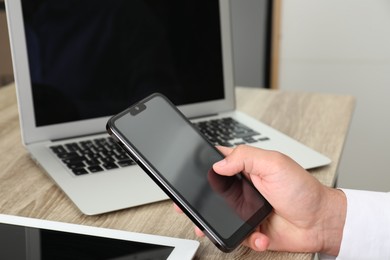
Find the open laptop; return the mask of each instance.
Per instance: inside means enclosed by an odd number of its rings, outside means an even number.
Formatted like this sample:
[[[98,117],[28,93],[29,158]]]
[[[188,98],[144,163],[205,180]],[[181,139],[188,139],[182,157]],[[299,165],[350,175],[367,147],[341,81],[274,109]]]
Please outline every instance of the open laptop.
[[[192,1],[188,0],[152,1],[145,0],[127,1],[78,0],[56,1],[10,0],[6,3],[23,143],[33,157],[84,214],[92,215],[122,209],[166,199],[168,198],[139,167],[128,161],[118,149],[106,152],[111,145],[105,132],[106,121],[113,115],[153,92],[160,92],[173,101],[183,113],[197,123],[209,114],[211,119],[232,118],[223,120],[241,131],[232,142],[223,140],[223,145],[235,145],[245,142],[267,149],[278,150],[290,156],[307,169],[331,163],[328,158],[299,143],[270,127],[235,110],[231,31],[229,1],[221,0]],[[90,138],[97,138],[102,148],[97,148],[98,144],[89,142]],[[106,156],[120,157],[121,162],[114,162]],[[100,155],[83,154],[85,149],[89,154],[91,149]],[[210,135],[210,131],[206,129],[204,135]],[[97,161],[104,165],[94,165]]]

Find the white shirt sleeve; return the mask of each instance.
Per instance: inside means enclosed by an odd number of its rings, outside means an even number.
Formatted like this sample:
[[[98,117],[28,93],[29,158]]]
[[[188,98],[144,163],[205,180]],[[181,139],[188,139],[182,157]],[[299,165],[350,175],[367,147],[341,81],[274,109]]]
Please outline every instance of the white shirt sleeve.
[[[390,193],[342,189],[347,198],[347,213],[339,255],[336,259],[344,260],[345,259],[390,259]]]

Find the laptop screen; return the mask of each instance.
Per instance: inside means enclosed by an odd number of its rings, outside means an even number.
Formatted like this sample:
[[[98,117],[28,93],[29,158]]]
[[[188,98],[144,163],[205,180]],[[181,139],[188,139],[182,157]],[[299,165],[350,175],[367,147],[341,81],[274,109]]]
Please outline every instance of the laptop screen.
[[[93,0],[69,0],[65,1],[47,0],[22,0],[22,6],[32,89],[35,121],[37,127],[108,116],[118,113],[136,101],[154,92],[159,92],[165,95],[177,105],[183,105],[225,98],[219,5],[217,0],[206,0],[200,1],[178,0],[160,1],[154,0],[115,0],[111,1]]]

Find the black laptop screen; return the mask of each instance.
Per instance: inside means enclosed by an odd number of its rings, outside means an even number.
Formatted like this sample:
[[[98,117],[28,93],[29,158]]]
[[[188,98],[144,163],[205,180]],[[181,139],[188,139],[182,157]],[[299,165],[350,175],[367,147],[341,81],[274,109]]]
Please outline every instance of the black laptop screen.
[[[203,0],[199,1],[187,0],[114,0],[110,1],[94,0],[23,0],[22,4],[36,123],[37,127],[112,115],[119,112],[138,100],[153,92],[163,93],[177,105],[182,105],[224,98],[222,50],[219,5],[218,0]]]

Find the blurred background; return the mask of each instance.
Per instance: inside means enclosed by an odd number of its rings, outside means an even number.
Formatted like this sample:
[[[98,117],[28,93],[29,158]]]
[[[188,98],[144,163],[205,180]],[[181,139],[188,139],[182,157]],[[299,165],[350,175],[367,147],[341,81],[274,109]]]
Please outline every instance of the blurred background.
[[[390,191],[390,171],[389,167],[390,155],[390,39],[390,0],[319,0],[315,1],[307,0],[285,0],[282,5],[281,50],[280,48],[279,88],[283,90],[303,90],[307,91],[349,94],[355,96],[357,100],[355,111],[339,169],[339,175],[338,186],[352,188],[386,191]]]

